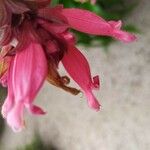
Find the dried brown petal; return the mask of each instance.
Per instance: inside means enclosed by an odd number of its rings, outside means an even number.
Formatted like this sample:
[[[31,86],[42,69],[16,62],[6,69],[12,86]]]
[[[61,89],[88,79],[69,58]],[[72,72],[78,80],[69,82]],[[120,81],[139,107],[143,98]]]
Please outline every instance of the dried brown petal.
[[[71,93],[71,94],[76,95],[80,93],[80,89],[79,91],[78,89],[71,87],[65,85],[68,84],[70,80],[67,76],[65,76],[61,77],[56,69],[56,68],[53,64],[49,64],[49,70],[47,78],[48,82],[51,84],[64,90]]]

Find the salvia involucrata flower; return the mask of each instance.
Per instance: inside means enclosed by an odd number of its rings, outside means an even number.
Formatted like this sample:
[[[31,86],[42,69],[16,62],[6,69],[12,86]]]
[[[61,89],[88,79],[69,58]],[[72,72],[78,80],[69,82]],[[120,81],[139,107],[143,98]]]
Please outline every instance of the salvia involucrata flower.
[[[100,109],[100,104],[92,92],[95,89],[99,89],[99,77],[97,76],[91,77],[90,67],[85,57],[75,46],[76,42],[74,35],[68,29],[72,29],[89,34],[96,35],[101,35],[114,37],[116,39],[126,42],[130,42],[135,40],[135,36],[121,30],[121,21],[107,21],[93,13],[86,10],[71,8],[65,8],[61,5],[52,8],[48,6],[51,0],[0,0],[0,49],[1,47],[0,56],[0,81],[2,85],[8,88],[8,93],[2,108],[2,114],[11,128],[15,131],[20,131],[24,126],[24,118],[23,120],[24,109],[27,109],[31,113],[37,115],[42,115],[46,113],[40,107],[35,105],[33,102],[42,85],[46,79],[52,84],[66,91],[76,95],[81,91],[85,94],[89,106],[97,111]],[[61,61],[64,67],[71,77],[79,86],[80,90],[68,86],[70,79],[66,76],[61,76],[58,72],[58,66]]]

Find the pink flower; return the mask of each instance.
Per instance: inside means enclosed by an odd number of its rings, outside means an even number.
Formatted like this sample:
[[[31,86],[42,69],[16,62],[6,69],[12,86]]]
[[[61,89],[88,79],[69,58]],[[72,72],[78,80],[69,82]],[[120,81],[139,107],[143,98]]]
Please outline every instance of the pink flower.
[[[34,100],[41,87],[46,79],[52,84],[66,91],[76,95],[81,91],[68,85],[71,80],[66,76],[60,76],[57,70],[59,64],[61,61],[66,70],[79,86],[87,99],[89,106],[97,111],[100,109],[100,104],[92,92],[95,89],[99,89],[99,80],[98,76],[92,77],[91,74],[89,65],[86,59],[80,51],[75,46],[76,41],[74,35],[69,30],[70,28],[90,34],[111,36],[119,40],[126,42],[131,42],[135,40],[135,36],[121,30],[122,21],[106,21],[93,13],[86,10],[76,9],[65,9],[61,6],[57,6],[53,8],[47,7],[51,0],[38,0],[32,1],[20,0],[16,1],[8,0],[0,1],[0,9],[3,15],[0,18],[0,22],[1,38],[0,43],[2,50],[0,56],[0,81],[3,85],[8,87],[8,94],[2,108],[2,116],[6,119],[9,126],[15,131],[20,131],[24,126],[24,109],[27,109],[31,114],[41,115],[46,113],[39,106],[34,105]]]

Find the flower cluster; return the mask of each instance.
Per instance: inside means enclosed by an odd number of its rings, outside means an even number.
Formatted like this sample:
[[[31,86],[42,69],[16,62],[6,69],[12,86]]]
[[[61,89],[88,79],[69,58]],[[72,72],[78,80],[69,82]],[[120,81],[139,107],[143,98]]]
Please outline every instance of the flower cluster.
[[[75,47],[76,41],[74,35],[69,30],[70,28],[89,34],[110,36],[125,42],[130,42],[135,40],[135,36],[121,30],[121,21],[107,21],[93,13],[86,10],[72,8],[68,9],[60,5],[53,8],[48,7],[50,0],[0,0],[0,34],[1,32],[0,43],[1,48],[0,57],[0,81],[2,85],[8,88],[8,94],[2,107],[2,114],[11,128],[15,131],[20,131],[24,126],[24,118],[23,120],[24,109],[27,109],[31,114],[41,115],[46,113],[38,106],[34,105],[34,100],[41,87],[46,79],[52,84],[63,89],[64,90],[76,95],[81,91],[68,85],[70,80],[68,76],[60,76],[57,70],[60,62],[62,63],[64,67],[71,77],[79,86],[81,90],[86,96],[89,107],[99,111],[100,105],[92,92],[92,90],[99,88],[99,76],[91,77],[90,68],[86,59],[80,51]]]

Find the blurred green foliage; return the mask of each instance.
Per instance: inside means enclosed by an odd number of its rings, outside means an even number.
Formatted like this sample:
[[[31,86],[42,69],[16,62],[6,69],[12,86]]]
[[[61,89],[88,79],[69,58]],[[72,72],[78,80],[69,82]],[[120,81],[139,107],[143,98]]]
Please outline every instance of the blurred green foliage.
[[[81,8],[89,10],[93,12],[94,12],[107,20],[123,20],[126,16],[130,15],[131,11],[137,6],[138,2],[138,0],[101,0],[97,0],[97,3],[94,5],[89,2],[81,3],[74,0],[52,0],[53,5],[59,4],[63,4],[65,8],[66,6],[67,8],[71,7],[76,8]],[[85,34],[80,32],[74,31],[77,36],[78,42],[79,44],[83,44],[86,46],[92,45],[93,41],[97,41],[99,43],[103,46],[106,47],[115,40],[109,37],[101,36],[102,37],[97,36],[93,36]],[[123,26],[123,29],[130,32],[139,32],[135,25],[127,24]]]
[[[35,137],[31,143],[22,148],[18,148],[17,150],[57,150],[54,145],[53,147],[53,144],[49,144],[47,145],[44,143],[39,135],[35,135]]]

